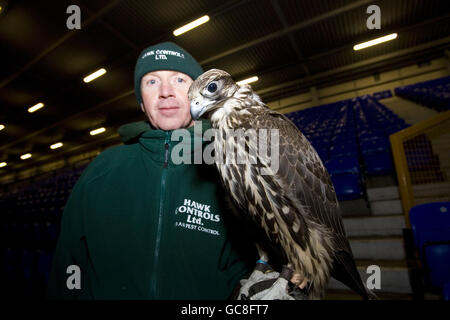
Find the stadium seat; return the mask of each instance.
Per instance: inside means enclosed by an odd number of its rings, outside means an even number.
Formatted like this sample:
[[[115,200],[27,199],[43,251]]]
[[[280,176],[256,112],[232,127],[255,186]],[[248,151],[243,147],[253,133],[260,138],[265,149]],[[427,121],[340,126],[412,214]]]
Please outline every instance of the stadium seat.
[[[360,172],[359,170],[360,168],[358,160],[356,157],[338,157],[336,158],[332,158],[325,162],[325,166],[330,175],[341,174],[346,173],[359,174]]]
[[[337,197],[340,201],[357,199],[362,197],[362,191],[361,189],[359,175],[351,174],[336,174],[331,176],[331,178]]]
[[[367,154],[363,155],[363,158],[367,175],[369,176],[388,175],[394,173],[394,167],[390,151],[383,151],[371,154]]]
[[[50,273],[51,269],[53,255],[51,252],[39,251],[37,255],[37,267],[36,269],[38,277],[39,277],[46,283],[44,284],[48,283]]]
[[[358,136],[359,141],[361,142],[369,140],[374,140],[382,138],[385,136],[384,131],[375,129],[373,130],[366,129],[361,131]]]
[[[424,255],[424,264],[428,272],[427,272],[430,282],[432,286],[437,287],[443,288],[446,283],[450,283],[450,241],[446,242],[447,243],[436,242],[436,244],[433,242],[429,242],[425,244]]]
[[[415,246],[419,253],[419,257],[423,264],[426,272],[427,283],[432,286],[437,287],[443,287],[445,283],[450,282],[450,202],[436,202],[418,205],[411,208],[409,215],[414,239]]]
[[[450,77],[441,78],[427,81],[410,85],[399,87],[394,90],[397,96],[410,100],[428,107],[440,112],[450,110],[450,96],[449,92],[450,82]]]
[[[10,276],[17,270],[18,264],[19,255],[18,254],[18,250],[13,248],[7,248],[4,253],[4,260],[5,262],[4,266],[3,266],[7,275]]]
[[[443,288],[443,299],[446,300],[450,300],[450,282],[449,282],[445,284]]]
[[[27,297],[31,297],[33,293],[33,280],[35,273],[35,257],[34,252],[28,250],[24,250],[21,254],[20,261],[20,272],[21,276],[20,283],[22,289]]]
[[[337,157],[358,157],[359,151],[358,153],[358,148],[356,143],[346,143],[348,144],[334,145],[330,148],[330,158]]]
[[[360,145],[361,152],[363,155],[366,154],[371,154],[381,152],[385,152],[390,150],[390,144],[388,139],[386,138],[377,138],[379,139],[374,139],[362,141]]]
[[[316,149],[317,154],[318,152],[319,157],[322,161],[323,162],[327,161],[329,158],[329,149],[327,148],[322,148],[320,149]]]
[[[450,202],[434,202],[414,206],[411,209],[409,215],[414,238],[415,246],[420,251],[427,242],[445,242],[450,241]]]

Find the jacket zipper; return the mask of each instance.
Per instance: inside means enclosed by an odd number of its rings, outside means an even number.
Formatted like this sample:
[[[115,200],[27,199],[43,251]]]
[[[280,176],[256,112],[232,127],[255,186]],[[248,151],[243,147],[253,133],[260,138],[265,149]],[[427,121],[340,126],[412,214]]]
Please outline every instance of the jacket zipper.
[[[164,165],[161,178],[160,191],[161,197],[160,195],[159,209],[157,229],[156,236],[154,256],[153,267],[153,271],[152,275],[151,284],[152,298],[157,300],[157,269],[159,256],[162,224],[164,205],[165,192],[167,171],[168,166],[169,154],[169,133],[166,131],[165,146]]]

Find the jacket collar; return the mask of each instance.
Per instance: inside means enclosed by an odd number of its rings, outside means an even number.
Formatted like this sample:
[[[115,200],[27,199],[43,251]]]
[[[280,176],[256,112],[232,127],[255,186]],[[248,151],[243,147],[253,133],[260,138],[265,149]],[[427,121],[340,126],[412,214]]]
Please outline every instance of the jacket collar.
[[[195,121],[195,125],[189,128],[183,129],[166,131],[162,130],[157,130],[152,127],[148,121],[142,121],[126,124],[120,127],[118,132],[123,142],[127,144],[139,143],[147,152],[154,161],[163,163],[165,158],[166,142],[169,148],[169,165],[174,165],[171,155],[173,149],[176,148],[176,153],[182,157],[185,152],[189,152],[189,157],[194,164],[194,153],[200,151],[196,149],[201,148],[201,153],[204,145],[211,142],[203,140],[203,133],[211,127],[210,121],[206,120]]]

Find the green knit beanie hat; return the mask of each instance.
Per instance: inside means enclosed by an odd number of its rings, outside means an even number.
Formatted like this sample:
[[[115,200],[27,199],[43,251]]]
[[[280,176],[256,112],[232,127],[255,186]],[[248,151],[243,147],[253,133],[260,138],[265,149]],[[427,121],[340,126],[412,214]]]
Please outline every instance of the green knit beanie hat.
[[[134,77],[134,81],[135,94],[139,104],[142,104],[141,89],[141,80],[144,75],[152,71],[163,70],[169,70],[178,71],[187,74],[194,80],[203,73],[203,69],[195,59],[184,49],[172,42],[164,42],[149,47],[143,50],[139,56],[135,68]]]

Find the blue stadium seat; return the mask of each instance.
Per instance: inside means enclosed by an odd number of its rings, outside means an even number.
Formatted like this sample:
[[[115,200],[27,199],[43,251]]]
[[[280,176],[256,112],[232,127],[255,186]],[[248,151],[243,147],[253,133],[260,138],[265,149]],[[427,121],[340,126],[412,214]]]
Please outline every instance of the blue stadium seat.
[[[450,282],[449,282],[445,284],[443,288],[443,296],[444,300],[450,300]]]
[[[331,178],[337,197],[339,201],[357,199],[362,197],[362,190],[360,184],[360,180],[358,175],[350,174],[337,174],[331,176]]]
[[[48,223],[50,222],[46,223],[44,231],[44,241],[46,242],[46,246],[50,246],[50,248],[53,248],[56,244],[58,236],[58,233],[59,231],[57,226],[56,223]]]
[[[322,148],[320,149],[316,149],[317,154],[318,152],[319,157],[322,161],[323,162],[327,161],[329,158],[329,149],[327,148]]]
[[[373,130],[366,129],[361,131],[358,136],[359,141],[362,142],[368,140],[374,140],[379,139],[385,137],[385,135],[384,131],[380,130],[373,129]]]
[[[440,112],[450,110],[450,96],[449,92],[450,86],[450,76],[447,77],[436,79],[414,84],[395,88],[395,93],[399,96],[408,99],[425,106],[436,110]]]
[[[411,209],[409,215],[414,238],[415,246],[419,251],[420,255],[423,247],[427,242],[443,242],[450,241],[450,202],[434,202],[414,206]]]
[[[369,154],[381,152],[385,152],[390,150],[390,143],[388,139],[386,138],[377,138],[379,139],[366,140],[361,142],[360,146],[361,152],[364,156],[364,154]]]
[[[21,284],[22,289],[26,297],[31,297],[33,293],[33,278],[35,274],[35,257],[34,252],[28,250],[24,250],[21,254],[20,261]]]
[[[18,261],[19,257],[18,250],[14,248],[7,248],[4,253],[4,259],[5,263],[4,266],[3,266],[7,275],[10,276],[16,272],[18,268]]]
[[[370,176],[387,175],[394,173],[394,167],[391,155],[392,154],[388,151],[376,152],[378,153],[367,154],[363,155],[363,160],[365,164],[366,173]]]
[[[45,233],[44,225],[39,223],[35,223],[33,226],[33,240],[36,244],[36,247],[41,247],[43,243],[44,237],[44,231]]]
[[[325,166],[330,175],[340,174],[345,173],[359,174],[360,173],[359,169],[360,169],[358,158],[352,157],[338,157],[336,158],[332,158],[325,162]]]
[[[442,244],[439,241],[434,244],[431,242],[426,245],[424,252],[424,264],[427,268],[428,274],[429,279],[432,286],[437,287],[443,288],[446,283],[450,283],[450,241],[446,242],[448,243]]]
[[[348,144],[335,145],[331,146],[330,151],[330,158],[343,156],[344,157],[358,157],[359,151],[358,153],[358,148],[356,143],[346,143]]]
[[[415,206],[411,209],[409,215],[414,238],[415,246],[419,253],[419,257],[423,264],[426,271],[426,278],[431,286],[442,287],[450,281],[450,202],[435,202]]]
[[[37,275],[42,278],[46,285],[48,282],[51,269],[53,255],[51,252],[39,251],[37,255]]]

